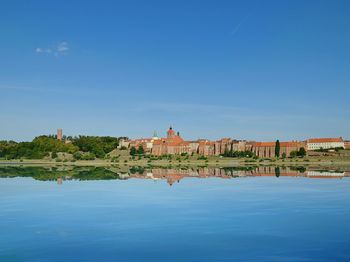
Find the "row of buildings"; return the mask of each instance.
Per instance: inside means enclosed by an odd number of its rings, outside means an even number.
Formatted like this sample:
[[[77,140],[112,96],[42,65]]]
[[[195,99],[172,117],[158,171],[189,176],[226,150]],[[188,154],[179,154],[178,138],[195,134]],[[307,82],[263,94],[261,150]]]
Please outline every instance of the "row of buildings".
[[[129,148],[133,147],[138,148],[142,146],[145,151],[157,156],[169,154],[172,155],[185,153],[190,154],[195,153],[206,156],[221,155],[229,151],[250,151],[254,153],[259,157],[264,158],[270,158],[275,156],[275,150],[276,142],[261,142],[241,140],[237,140],[229,138],[223,138],[219,140],[213,141],[205,139],[199,139],[195,141],[186,141],[180,136],[179,132],[175,132],[172,127],[170,127],[165,138],[159,138],[156,134],[151,138],[145,138],[130,140],[122,140],[119,146]],[[339,148],[350,149],[350,141],[345,141],[341,138],[313,138],[305,141],[298,141],[280,142],[280,155],[290,156],[291,152],[300,150],[302,148],[308,151],[314,151],[312,150]]]

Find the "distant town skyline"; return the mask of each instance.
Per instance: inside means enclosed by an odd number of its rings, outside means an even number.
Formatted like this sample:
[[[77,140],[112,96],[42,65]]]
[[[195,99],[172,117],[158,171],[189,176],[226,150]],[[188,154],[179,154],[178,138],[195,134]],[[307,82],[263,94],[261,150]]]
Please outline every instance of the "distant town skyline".
[[[254,0],[242,1],[178,1],[174,2],[154,1],[75,1],[67,5],[57,5],[53,8],[50,2],[37,0],[28,2],[4,0],[0,10],[0,26],[2,37],[0,48],[0,140],[29,141],[40,134],[54,134],[57,128],[62,128],[65,134],[124,136],[132,138],[151,136],[155,129],[160,137],[163,133],[171,124],[187,139],[192,140],[200,138],[217,139],[224,137],[261,141],[286,140],[300,140],[312,137],[342,137],[350,140],[350,73],[350,30],[350,1],[280,1],[274,0],[262,1]]]

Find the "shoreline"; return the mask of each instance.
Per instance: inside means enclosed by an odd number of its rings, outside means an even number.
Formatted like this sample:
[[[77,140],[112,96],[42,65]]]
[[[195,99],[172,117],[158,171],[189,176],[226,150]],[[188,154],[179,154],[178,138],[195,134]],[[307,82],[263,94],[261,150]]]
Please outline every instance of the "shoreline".
[[[130,167],[136,166],[143,167],[157,166],[162,167],[193,167],[197,166],[216,167],[235,167],[240,166],[244,167],[255,166],[312,166],[336,168],[346,168],[346,170],[350,170],[350,159],[335,159],[331,158],[315,159],[310,158],[300,159],[272,159],[264,160],[258,159],[256,160],[244,158],[230,159],[232,158],[213,158],[206,160],[197,160],[193,159],[184,161],[170,160],[162,159],[164,160],[147,161],[146,159],[122,161],[117,162],[109,160],[100,159],[92,160],[66,161],[57,162],[53,160],[32,160],[28,159],[18,160],[19,159],[11,160],[0,160],[0,166],[74,166],[107,167],[111,166]]]

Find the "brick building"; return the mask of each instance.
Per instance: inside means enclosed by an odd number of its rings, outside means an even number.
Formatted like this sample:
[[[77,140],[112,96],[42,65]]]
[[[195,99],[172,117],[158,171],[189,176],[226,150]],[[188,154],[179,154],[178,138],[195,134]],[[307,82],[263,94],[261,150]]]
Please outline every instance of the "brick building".
[[[177,154],[186,153],[190,154],[192,153],[191,149],[193,145],[191,147],[190,143],[183,140],[179,133],[175,134],[175,131],[174,131],[171,126],[167,132],[167,137],[165,138],[161,138],[153,142],[152,153],[154,155],[158,155],[156,156],[167,154]]]
[[[57,129],[57,139],[61,141],[63,140],[63,133],[62,129]]]
[[[256,142],[252,144],[252,146],[251,151],[261,158],[270,158],[275,157],[275,150],[276,142]],[[295,141],[291,141],[293,142],[280,142],[280,156],[281,156],[285,153],[287,157],[289,157],[291,152],[293,151],[297,151],[302,147],[304,147],[304,143]]]
[[[219,155],[224,154],[225,150],[226,150],[230,151],[232,148],[232,143],[233,143],[232,139],[228,138],[223,138],[214,142],[214,153],[215,155]]]
[[[215,142],[214,142],[207,140],[200,140],[199,143],[198,152],[200,155],[209,156],[210,156],[215,154]]]
[[[345,149],[350,149],[350,141],[345,141],[344,144]]]

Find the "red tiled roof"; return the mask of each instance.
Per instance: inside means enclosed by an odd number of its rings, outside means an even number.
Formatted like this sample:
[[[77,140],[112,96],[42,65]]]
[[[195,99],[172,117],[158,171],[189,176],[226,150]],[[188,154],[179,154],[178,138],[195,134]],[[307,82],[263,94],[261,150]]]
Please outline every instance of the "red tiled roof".
[[[215,143],[216,142],[208,141],[199,141],[199,145],[201,146],[206,145],[214,145]]]
[[[276,143],[277,142],[256,142],[252,144],[254,145],[252,146],[259,147],[275,147]],[[300,146],[300,142],[292,141],[290,142],[280,142],[280,147],[296,147]]]
[[[308,139],[307,142],[310,143],[323,143],[338,142],[343,142],[343,139],[341,138],[311,138],[313,139]]]
[[[153,143],[153,145],[157,145],[164,144],[168,146],[184,146],[189,145],[189,143],[185,141],[180,137],[178,136],[174,136],[176,137],[168,138],[164,138],[157,140],[156,139]]]

